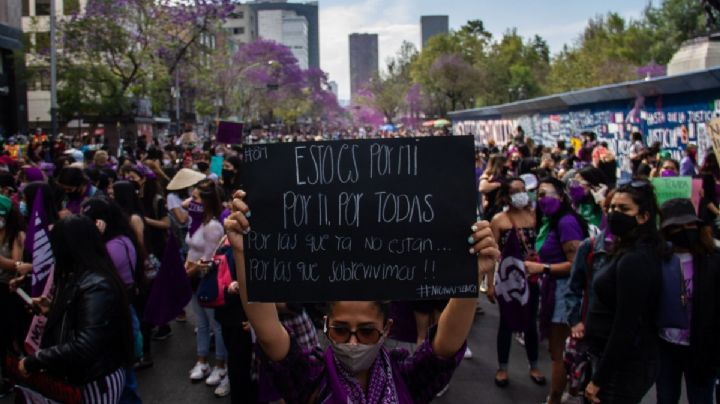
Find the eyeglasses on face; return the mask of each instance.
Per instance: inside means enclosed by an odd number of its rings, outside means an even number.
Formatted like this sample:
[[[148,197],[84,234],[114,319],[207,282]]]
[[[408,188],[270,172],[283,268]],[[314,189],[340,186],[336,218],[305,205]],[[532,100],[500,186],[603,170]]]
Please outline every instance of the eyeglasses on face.
[[[325,324],[325,332],[328,337],[329,338],[336,343],[348,343],[354,334],[359,344],[370,345],[378,343],[378,342],[383,335],[382,331],[370,326],[362,326],[353,331],[348,326],[342,325],[331,325]]]

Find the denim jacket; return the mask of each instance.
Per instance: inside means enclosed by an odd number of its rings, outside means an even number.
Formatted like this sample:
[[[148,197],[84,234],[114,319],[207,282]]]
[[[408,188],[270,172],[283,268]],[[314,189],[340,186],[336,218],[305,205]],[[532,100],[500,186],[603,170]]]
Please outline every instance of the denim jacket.
[[[568,325],[573,326],[580,322],[582,317],[582,313],[583,299],[587,283],[586,277],[589,270],[592,274],[591,285],[593,280],[607,268],[607,264],[610,260],[606,243],[606,231],[603,231],[594,238],[594,246],[592,263],[592,269],[588,268],[588,256],[591,250],[590,242],[590,238],[585,239],[580,245],[578,249],[572,265],[571,270],[568,290],[565,295],[567,311],[565,320]],[[589,294],[587,307],[590,307],[595,298],[593,288],[589,286],[588,290]]]

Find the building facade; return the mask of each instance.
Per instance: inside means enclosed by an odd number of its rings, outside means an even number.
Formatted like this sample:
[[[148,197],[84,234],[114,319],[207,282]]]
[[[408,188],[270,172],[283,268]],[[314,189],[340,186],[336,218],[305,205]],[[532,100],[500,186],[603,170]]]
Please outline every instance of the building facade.
[[[22,6],[22,28],[24,40],[28,47],[26,61],[28,71],[27,94],[27,118],[30,126],[48,128],[50,124],[50,109],[51,105],[50,84],[50,68],[46,58],[40,58],[35,55],[40,52],[47,52],[50,47],[50,1],[55,1],[57,19],[77,13],[84,9],[88,0],[21,0]]]
[[[301,68],[306,69],[309,67],[309,26],[307,18],[298,14],[294,11],[277,9],[279,10],[258,10],[257,26],[259,37],[280,43],[286,46],[290,49],[297,60]]]
[[[223,27],[226,31],[236,51],[240,45],[252,42],[257,39],[257,16],[254,10],[247,4],[236,4],[234,10],[224,22]]]
[[[27,130],[27,105],[24,81],[24,61],[21,25],[21,0],[2,0],[0,4],[0,136],[6,137]]]
[[[319,26],[318,5],[317,1],[292,3],[285,0],[259,0],[248,4],[257,14],[257,33],[259,37],[274,40],[288,46],[304,68],[320,68]],[[305,57],[308,63],[303,66]]]
[[[426,46],[429,39],[434,36],[442,34],[447,34],[449,31],[449,20],[448,16],[435,15],[437,16],[421,16],[421,31],[422,47]]]
[[[351,98],[355,96],[358,90],[371,79],[374,75],[378,73],[378,34],[355,33],[349,35],[350,76],[351,92]]]

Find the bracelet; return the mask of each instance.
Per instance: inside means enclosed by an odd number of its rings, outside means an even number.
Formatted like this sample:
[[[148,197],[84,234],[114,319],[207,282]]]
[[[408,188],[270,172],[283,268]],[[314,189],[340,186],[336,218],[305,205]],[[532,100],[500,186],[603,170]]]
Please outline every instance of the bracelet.
[[[551,270],[551,264],[547,263],[543,265],[543,273],[546,274],[550,274]]]

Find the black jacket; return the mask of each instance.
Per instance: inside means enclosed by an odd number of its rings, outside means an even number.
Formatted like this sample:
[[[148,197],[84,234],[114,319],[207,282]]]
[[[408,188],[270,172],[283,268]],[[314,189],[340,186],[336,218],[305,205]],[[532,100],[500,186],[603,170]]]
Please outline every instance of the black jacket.
[[[720,368],[720,253],[715,252],[704,256],[696,261],[693,277],[693,293],[690,346],[692,368],[697,371],[710,376],[715,375]]]
[[[131,350],[131,325],[123,297],[106,277],[92,272],[87,272],[68,282],[54,304],[64,308],[61,313],[50,314],[43,336],[40,350],[26,359],[25,365],[27,370],[31,372],[43,371],[76,385],[81,385],[99,379],[128,364]]]
[[[590,306],[587,319],[586,332],[591,350],[601,358],[593,376],[593,382],[602,388],[612,374],[622,368],[627,360],[656,361],[659,338],[656,319],[661,281],[661,259],[655,251],[655,247],[645,242],[640,242],[634,248],[614,257],[606,264],[608,268],[600,272],[592,283],[596,297]]]

